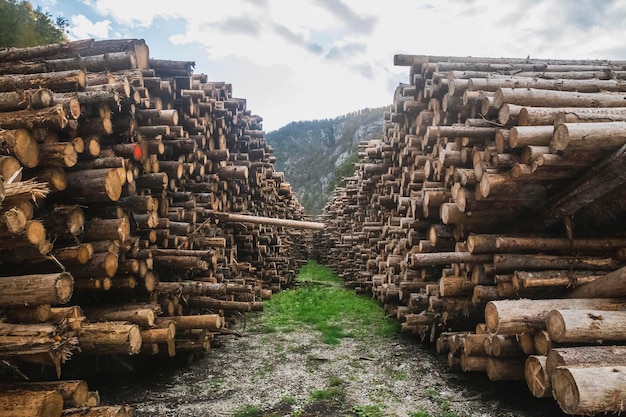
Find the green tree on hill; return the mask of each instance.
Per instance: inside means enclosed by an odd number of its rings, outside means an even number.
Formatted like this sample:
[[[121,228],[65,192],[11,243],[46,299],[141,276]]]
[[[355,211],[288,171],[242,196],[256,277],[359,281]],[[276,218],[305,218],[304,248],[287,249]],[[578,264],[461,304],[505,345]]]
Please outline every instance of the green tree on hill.
[[[25,47],[67,41],[66,32],[68,24],[66,19],[58,17],[54,21],[50,14],[42,11],[41,7],[33,8],[30,2],[23,0],[0,0],[0,47]]]

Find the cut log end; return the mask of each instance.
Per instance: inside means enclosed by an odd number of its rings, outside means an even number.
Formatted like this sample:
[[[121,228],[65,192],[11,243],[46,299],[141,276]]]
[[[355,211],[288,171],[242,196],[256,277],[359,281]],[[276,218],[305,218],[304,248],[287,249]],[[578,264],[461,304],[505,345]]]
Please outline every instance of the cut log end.
[[[73,292],[74,281],[72,276],[68,273],[64,272],[59,275],[55,286],[57,293],[57,304],[63,304],[67,303],[71,299]]]

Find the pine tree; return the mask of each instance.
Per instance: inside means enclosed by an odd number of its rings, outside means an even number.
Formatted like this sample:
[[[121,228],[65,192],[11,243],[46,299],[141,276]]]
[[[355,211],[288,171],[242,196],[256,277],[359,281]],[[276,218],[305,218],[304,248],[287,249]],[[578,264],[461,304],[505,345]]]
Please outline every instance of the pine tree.
[[[60,42],[67,40],[66,31],[68,24],[67,20],[59,17],[53,21],[52,16],[38,7],[34,9],[30,2],[23,0],[0,0],[0,47],[25,47]]]

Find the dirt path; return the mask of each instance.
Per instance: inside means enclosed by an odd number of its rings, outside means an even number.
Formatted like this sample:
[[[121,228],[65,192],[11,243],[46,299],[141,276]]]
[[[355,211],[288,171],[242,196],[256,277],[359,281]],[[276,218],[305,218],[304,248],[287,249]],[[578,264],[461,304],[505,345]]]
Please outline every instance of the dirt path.
[[[562,416],[553,400],[538,400],[532,397],[523,383],[492,383],[481,373],[469,375],[449,373],[442,357],[425,349],[418,341],[401,337],[381,338],[374,336],[361,342],[345,337],[337,347],[321,343],[318,333],[309,329],[287,333],[265,333],[259,316],[247,316],[245,337],[219,336],[219,346],[197,361],[154,374],[150,373],[110,385],[99,385],[103,400],[107,403],[129,403],[135,406],[138,417],[265,416],[344,416],[453,417],[457,416],[504,417]]]

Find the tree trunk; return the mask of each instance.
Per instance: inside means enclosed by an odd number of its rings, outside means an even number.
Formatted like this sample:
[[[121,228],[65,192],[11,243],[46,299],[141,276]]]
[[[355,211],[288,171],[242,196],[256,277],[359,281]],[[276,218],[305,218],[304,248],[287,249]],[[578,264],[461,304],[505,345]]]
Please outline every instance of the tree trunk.
[[[115,169],[94,169],[92,170],[67,172],[67,187],[63,195],[74,201],[83,203],[92,203],[116,201],[120,198],[122,190],[122,185],[119,177]]]
[[[535,89],[533,88],[521,88],[517,89],[511,88],[500,88],[496,90],[495,99],[495,105],[498,109],[505,103],[525,106],[548,107],[623,107],[626,99],[626,94],[612,93],[585,93]]]
[[[571,256],[563,256],[541,255],[499,254],[493,256],[494,267],[496,272],[512,272],[516,270],[563,270],[570,269],[574,270],[578,269],[585,270],[608,271],[614,270],[620,266],[619,262],[612,258],[583,257]]]
[[[88,242],[90,241],[113,240],[119,240],[123,242],[130,238],[130,226],[128,218],[124,217],[119,219],[96,219],[85,222],[84,229],[83,240]]]
[[[71,142],[57,142],[55,143],[45,143],[39,145],[39,153],[40,165],[45,166],[72,167],[77,163],[78,155],[75,148]]]
[[[321,230],[326,226],[322,223],[310,222],[304,221],[285,219],[264,217],[244,214],[230,213],[217,212],[210,210],[206,210],[206,214],[209,216],[214,216],[226,223],[238,223],[238,222],[278,226],[305,229],[310,229]]]
[[[620,299],[557,299],[535,300],[521,299],[519,300],[497,300],[488,302],[485,308],[485,318],[487,326],[490,332],[500,334],[517,334],[525,331],[545,329],[545,321],[549,312],[555,309],[596,309],[606,311],[620,311],[626,308]]]
[[[523,358],[500,358],[488,357],[487,366],[487,376],[492,381],[521,380],[525,378],[524,372],[525,370],[525,363]]]
[[[496,91],[499,88],[533,88],[545,90],[571,91],[585,93],[597,93],[603,91],[612,91],[617,92],[622,91],[626,91],[626,83],[622,80],[613,80],[585,79],[581,80],[575,79],[545,79],[529,77],[501,77],[469,78],[468,90]]]
[[[591,151],[594,150],[608,150],[618,148],[626,143],[626,122],[620,121],[615,122],[581,123],[564,123],[555,127],[552,145],[556,150],[561,151],[567,149]]]
[[[32,391],[24,389],[18,389],[0,393],[0,417],[60,417],[63,409],[63,399],[61,394],[56,391],[51,390],[47,391]]]
[[[626,267],[624,267],[607,274],[568,293],[567,298],[603,298],[608,296],[621,297],[626,296]]]
[[[466,263],[475,264],[489,262],[493,260],[493,255],[485,254],[487,255],[475,255],[468,252],[438,252],[432,253],[414,254],[410,255],[410,263],[411,267],[422,267],[434,265],[446,265],[454,263]]]
[[[519,117],[519,125],[523,126],[544,125],[555,125],[566,122],[571,123],[587,122],[620,121],[626,119],[626,107],[608,108],[602,108],[592,107],[588,108],[582,107],[570,107],[566,108],[560,107],[524,107],[520,110]]]
[[[554,309],[547,315],[546,322],[546,326],[551,339],[558,343],[594,343],[598,344],[607,341],[621,341],[626,340],[626,334],[622,331],[626,326],[626,312],[616,311],[582,310],[562,310]]]
[[[137,325],[145,329],[154,327],[155,321],[155,315],[154,310],[145,308],[129,309],[118,309],[114,307],[108,308],[91,309],[87,311],[87,318],[93,321],[126,321]]]
[[[43,89],[29,90],[23,90],[4,92],[0,93],[0,111],[4,112],[9,111],[24,110],[29,108],[34,109],[48,107],[52,104],[53,98],[53,94],[49,89],[41,88]]]
[[[68,409],[63,411],[62,417],[130,417],[131,415],[127,410],[125,406],[95,406],[93,407],[86,408]]]
[[[0,91],[13,91],[37,88],[48,88],[57,92],[64,92],[69,91],[84,90],[87,84],[86,73],[82,70],[71,70],[67,71],[47,72],[22,75],[18,74],[8,74],[0,76]]]
[[[484,372],[487,370],[488,356],[471,356],[464,353],[460,355],[460,364],[462,372],[473,372],[477,371]]]
[[[100,323],[83,323],[78,333],[79,346],[82,351],[92,353],[103,353],[110,354],[114,353],[127,354],[135,354],[139,353],[142,343],[140,330],[138,326],[133,324],[127,324],[123,322],[104,322]]]
[[[556,369],[552,375],[552,385],[555,398],[565,413],[577,415],[593,415],[601,413],[619,413],[623,411],[626,400],[626,366],[609,366],[607,367],[586,367],[582,368],[570,367],[563,367]]]
[[[101,252],[95,254],[86,264],[78,266],[72,269],[74,275],[77,280],[89,278],[96,278],[113,277],[117,271],[118,265],[118,256],[115,254]]]
[[[70,299],[73,292],[73,279],[71,275],[65,272],[60,273],[2,277],[0,279],[0,306],[5,307],[44,304],[66,304]]]
[[[44,391],[55,391],[62,395],[63,401],[63,407],[80,407],[86,403],[88,396],[88,387],[86,382],[82,380],[63,380],[61,381],[25,382],[6,382],[0,383],[0,391],[4,392],[11,390]]]
[[[549,270],[545,271],[527,272],[529,271],[515,271],[512,283],[516,290],[547,288],[560,288],[564,289],[571,288],[575,288],[597,280],[602,276],[600,272],[577,271],[563,270]],[[572,298],[590,298],[577,296]],[[605,298],[609,295],[607,295],[597,298]],[[616,293],[615,297],[620,297]]]
[[[210,297],[200,296],[191,296],[188,301],[190,305],[212,310],[240,311],[243,312],[252,311],[252,303],[248,302],[242,302],[221,300]]]
[[[626,366],[626,346],[579,346],[570,348],[558,347],[551,349],[547,356],[546,367],[548,375],[553,375],[556,369],[560,367],[592,367],[615,366]]]
[[[516,126],[510,129],[508,144],[512,148],[521,148],[527,146],[549,146],[553,137],[554,127],[550,125],[546,126]]]
[[[4,129],[21,129],[48,128],[55,130],[61,130],[67,126],[68,120],[62,104],[58,104],[53,106],[40,109],[29,109],[16,111],[0,112],[0,126]]]

